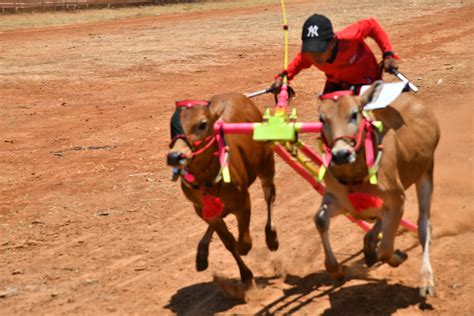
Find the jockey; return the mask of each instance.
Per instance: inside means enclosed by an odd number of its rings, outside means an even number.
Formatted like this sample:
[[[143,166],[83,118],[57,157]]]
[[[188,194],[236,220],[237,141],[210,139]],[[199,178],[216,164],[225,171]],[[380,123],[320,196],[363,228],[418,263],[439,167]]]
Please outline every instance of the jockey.
[[[314,14],[305,21],[302,32],[302,48],[289,65],[287,71],[288,80],[292,80],[300,71],[313,65],[326,74],[326,82],[323,93],[327,93],[340,90],[353,90],[357,94],[361,86],[369,84],[382,78],[382,70],[388,72],[390,68],[398,68],[397,61],[398,57],[393,51],[392,45],[387,35],[374,18],[364,19],[350,25],[341,31],[334,33],[329,19],[322,15]],[[375,40],[382,52],[382,63],[378,64],[374,54],[364,41],[367,36]],[[279,90],[282,84],[283,72],[276,76],[273,85]]]

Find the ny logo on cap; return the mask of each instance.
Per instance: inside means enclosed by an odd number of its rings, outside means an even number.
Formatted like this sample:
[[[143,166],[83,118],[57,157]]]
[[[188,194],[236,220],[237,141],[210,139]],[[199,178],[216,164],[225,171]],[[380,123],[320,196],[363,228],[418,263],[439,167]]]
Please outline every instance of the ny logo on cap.
[[[312,25],[308,27],[308,32],[307,37],[317,37],[319,36],[318,31],[319,27],[316,25]]]

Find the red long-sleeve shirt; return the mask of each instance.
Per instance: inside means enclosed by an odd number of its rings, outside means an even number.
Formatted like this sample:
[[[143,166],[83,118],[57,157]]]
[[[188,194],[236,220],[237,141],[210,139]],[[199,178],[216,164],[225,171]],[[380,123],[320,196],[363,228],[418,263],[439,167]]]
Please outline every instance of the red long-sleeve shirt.
[[[315,64],[305,54],[299,53],[296,56],[288,66],[288,79],[291,80],[303,69],[308,68],[313,65],[325,73],[328,82],[339,83],[347,83],[353,85],[369,84],[381,78],[381,72],[380,67],[373,53],[364,41],[367,36],[373,38],[380,48],[383,53],[394,50],[387,35],[381,27],[379,23],[373,18],[369,18],[354,23],[342,30],[336,33],[338,44],[336,57],[332,63],[324,63],[323,65]]]

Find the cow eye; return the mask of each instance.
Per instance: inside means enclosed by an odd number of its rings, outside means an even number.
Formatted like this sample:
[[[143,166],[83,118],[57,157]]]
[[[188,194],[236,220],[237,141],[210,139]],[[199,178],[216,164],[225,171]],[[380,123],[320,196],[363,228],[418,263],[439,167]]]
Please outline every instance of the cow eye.
[[[350,124],[352,122],[356,122],[358,117],[358,113],[359,112],[355,111],[351,113],[349,120]]]
[[[202,131],[206,130],[208,125],[207,121],[203,121],[201,122],[200,122],[197,128]]]

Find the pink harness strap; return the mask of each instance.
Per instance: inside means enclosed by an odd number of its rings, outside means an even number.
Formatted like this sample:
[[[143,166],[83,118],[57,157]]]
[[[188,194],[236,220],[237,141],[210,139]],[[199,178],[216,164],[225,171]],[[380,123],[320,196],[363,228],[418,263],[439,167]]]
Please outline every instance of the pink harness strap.
[[[179,101],[176,101],[175,105],[178,107],[192,108],[196,106],[208,106],[210,103],[210,101],[206,100],[183,100]]]
[[[171,141],[169,145],[169,148],[173,148],[174,146],[174,145],[178,139],[183,139],[187,144],[188,142],[185,136],[186,135],[181,134],[179,134],[175,136]]]
[[[202,153],[212,146],[216,140],[216,137],[213,135],[211,135],[209,136],[203,140],[197,141],[194,144],[194,146],[198,146],[205,142],[208,142],[201,148],[193,151],[189,156],[193,157],[198,155]],[[214,155],[216,155],[215,152]]]

